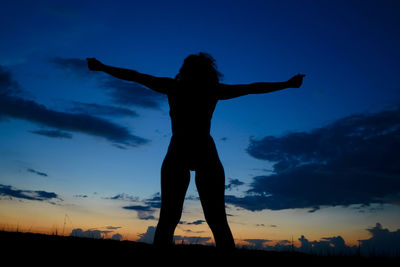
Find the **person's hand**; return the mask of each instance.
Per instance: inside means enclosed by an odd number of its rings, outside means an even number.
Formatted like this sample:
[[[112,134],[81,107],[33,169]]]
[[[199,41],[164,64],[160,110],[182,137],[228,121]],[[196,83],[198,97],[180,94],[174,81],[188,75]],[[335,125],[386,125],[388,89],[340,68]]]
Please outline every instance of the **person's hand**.
[[[93,71],[101,71],[103,69],[104,65],[104,64],[100,62],[100,61],[95,58],[88,58],[86,59],[88,63],[88,68]]]
[[[298,88],[302,85],[303,79],[306,76],[303,74],[299,74],[297,75],[296,75],[291,78],[287,81],[288,87],[293,88]]]

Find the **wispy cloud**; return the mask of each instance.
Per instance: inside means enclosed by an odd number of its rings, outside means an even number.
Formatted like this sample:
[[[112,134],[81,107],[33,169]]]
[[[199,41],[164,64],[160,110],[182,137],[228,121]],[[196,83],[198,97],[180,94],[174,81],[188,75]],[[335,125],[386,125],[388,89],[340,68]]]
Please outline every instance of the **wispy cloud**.
[[[70,139],[73,137],[72,134],[58,130],[35,130],[33,131],[29,131],[32,133],[48,137],[53,138],[63,138]]]
[[[133,205],[130,206],[124,206],[123,209],[129,210],[133,210],[137,212],[137,215],[140,220],[155,220],[155,217],[152,215],[157,211],[149,206]]]
[[[147,108],[159,109],[162,103],[166,102],[166,97],[162,94],[153,91],[137,83],[120,80],[108,75],[103,75],[102,73],[88,70],[86,59],[72,58],[66,58],[56,57],[49,60],[51,63],[68,72],[71,72],[81,77],[96,77],[99,83],[100,87],[104,89],[109,95],[114,103],[131,106],[137,106]]]
[[[225,189],[230,191],[231,190],[238,187],[245,184],[243,183],[245,182],[240,181],[239,179],[235,179],[229,178],[229,182],[226,186],[225,184]]]
[[[78,194],[80,195],[73,195],[73,197],[80,198],[88,198],[88,195],[82,194]]]
[[[37,201],[47,201],[55,199],[61,200],[57,194],[53,192],[49,192],[40,190],[24,190],[15,188],[11,186],[7,185],[0,184],[0,196],[4,197],[21,199]]]
[[[93,103],[85,103],[76,101],[72,101],[71,103],[71,107],[68,108],[68,111],[75,113],[102,116],[124,116],[137,117],[138,115],[136,112],[127,108],[112,106],[108,105],[104,105]]]
[[[104,119],[85,114],[76,114],[57,111],[49,109],[43,105],[37,103],[31,100],[27,100],[19,97],[15,97],[12,93],[19,86],[16,82],[12,80],[10,73],[5,70],[0,65],[0,116],[5,116],[25,120],[55,128],[59,130],[78,132],[101,137],[121,146],[138,146],[148,143],[148,140],[130,133],[128,129]],[[52,137],[60,137],[60,132],[36,131],[34,133]]]
[[[31,168],[27,168],[27,171],[31,173],[33,173],[40,176],[47,177],[48,177],[48,174],[43,172],[38,171]]]
[[[126,200],[134,202],[138,202],[141,204],[139,205],[134,205],[124,206],[122,207],[123,209],[136,211],[137,213],[138,218],[142,220],[155,220],[154,214],[161,206],[161,200],[160,193],[155,193],[151,198],[145,199],[141,201],[140,202],[138,198],[132,198],[128,195],[124,194],[120,194],[110,199],[118,200]]]
[[[290,133],[280,137],[267,136],[259,140],[251,139],[247,152],[255,158],[273,162],[274,174],[254,177],[249,189],[243,197],[238,197],[231,195],[226,195],[226,202],[252,211],[267,209],[275,210],[299,208],[309,208],[312,213],[324,206],[348,206],[354,204],[369,205],[375,203],[385,203],[398,204],[400,197],[400,182],[398,178],[400,174],[400,143],[398,139],[400,132],[400,106],[390,110],[386,110],[373,114],[362,114],[349,116],[317,129],[307,132],[298,132]]]
[[[180,221],[179,224],[190,225],[200,225],[206,222],[203,220],[197,220],[192,222]]]
[[[125,193],[120,193],[122,194],[118,194],[112,197],[106,198],[104,199],[119,200],[126,201],[137,202],[139,201],[139,197],[130,195]]]

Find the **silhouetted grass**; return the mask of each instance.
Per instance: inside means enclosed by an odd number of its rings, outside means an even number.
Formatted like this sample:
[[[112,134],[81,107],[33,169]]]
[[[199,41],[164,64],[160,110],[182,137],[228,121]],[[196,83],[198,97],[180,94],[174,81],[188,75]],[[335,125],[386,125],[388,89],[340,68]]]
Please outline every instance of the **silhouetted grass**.
[[[382,266],[388,264],[395,266],[399,259],[366,258],[343,256],[317,256],[294,252],[278,252],[242,249],[236,249],[232,251],[224,251],[211,246],[195,245],[176,245],[168,249],[158,249],[149,244],[130,241],[119,241],[107,239],[97,239],[15,232],[0,231],[1,251],[3,262],[10,262],[9,266],[118,266],[150,266],[162,264],[166,265],[173,264],[181,266],[201,265],[222,266],[253,264],[264,266],[277,266],[291,264],[316,264],[333,265],[342,264],[357,264],[361,266],[370,265]]]

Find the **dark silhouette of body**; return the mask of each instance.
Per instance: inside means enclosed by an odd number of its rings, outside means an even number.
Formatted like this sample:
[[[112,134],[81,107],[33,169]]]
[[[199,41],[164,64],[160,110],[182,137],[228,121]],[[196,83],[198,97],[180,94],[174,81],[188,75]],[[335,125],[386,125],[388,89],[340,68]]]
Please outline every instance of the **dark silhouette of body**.
[[[266,93],[292,87],[297,88],[301,86],[304,75],[297,75],[285,82],[267,83],[257,83],[238,85],[230,85],[219,83],[220,74],[216,68],[214,59],[206,53],[200,53],[186,57],[177,77],[173,78],[156,77],[131,70],[108,66],[93,58],[87,58],[89,69],[104,72],[121,79],[137,82],[151,89],[168,96],[173,134],[161,170],[161,207],[159,220],[154,239],[154,244],[160,246],[170,246],[173,242],[173,235],[176,227],[180,220],[185,196],[190,180],[190,170],[196,171],[195,180],[206,220],[212,231],[217,247],[224,248],[235,248],[234,240],[227,221],[224,198],[225,182],[224,170],[219,158],[215,144],[210,134],[211,119],[218,100],[224,100],[250,94]]]

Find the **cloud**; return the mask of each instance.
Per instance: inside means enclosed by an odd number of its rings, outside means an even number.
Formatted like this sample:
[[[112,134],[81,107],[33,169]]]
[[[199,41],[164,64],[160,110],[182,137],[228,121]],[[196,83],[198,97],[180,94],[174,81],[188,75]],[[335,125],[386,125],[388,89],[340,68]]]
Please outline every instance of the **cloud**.
[[[148,243],[152,244],[153,242],[156,229],[157,228],[153,226],[149,226],[146,231],[147,232],[137,235],[139,236],[139,240],[138,238],[137,242],[141,242]]]
[[[57,111],[49,109],[43,105],[37,103],[31,100],[26,100],[20,97],[16,97],[12,94],[19,85],[11,79],[11,74],[0,67],[0,116],[5,116],[13,118],[21,119],[56,128],[60,130],[79,132],[104,138],[116,144],[127,146],[137,146],[145,144],[149,141],[134,135],[126,128],[113,123],[104,119],[85,114],[76,114]],[[56,133],[37,131],[35,133],[48,136],[53,134],[57,135]]]
[[[44,173],[45,172],[40,172],[30,168],[27,168],[27,171],[35,174],[41,176],[48,177],[48,174]]]
[[[67,110],[74,113],[85,114],[95,115],[102,116],[124,116],[137,117],[138,115],[136,112],[127,108],[118,107],[93,103],[86,103],[75,101],[71,101],[71,107]]]
[[[21,91],[19,84],[14,80],[12,78],[10,74],[5,68],[0,65],[0,97],[3,95],[18,95]]]
[[[197,220],[192,222],[180,221],[179,224],[190,225],[200,225],[206,222],[207,221],[201,220]]]
[[[273,240],[263,239],[244,239],[243,241],[247,242],[250,246],[251,247],[255,249],[264,249],[266,244],[267,243],[272,241]]]
[[[244,239],[243,241],[248,242],[251,248],[275,251],[298,251],[304,253],[322,255],[326,255],[353,256],[361,254],[362,256],[385,257],[399,257],[400,247],[400,229],[393,231],[383,228],[379,222],[374,227],[366,229],[371,236],[369,239],[359,240],[359,247],[355,245],[351,246],[347,244],[342,236],[323,237],[319,240],[312,241],[308,239],[303,235],[297,240],[300,242],[300,246],[296,247],[291,240],[280,240],[276,241],[265,239]],[[268,245],[272,242],[276,243],[273,245]]]
[[[109,75],[105,75],[102,73],[88,70],[87,63],[85,59],[71,58],[64,58],[56,57],[49,60],[54,64],[60,68],[78,75],[82,77],[96,77],[101,87],[106,90],[109,95],[115,103],[125,105],[130,105],[149,108],[159,109],[161,104],[167,99],[163,94],[160,94],[149,89],[138,83],[117,79]]]
[[[117,233],[115,234],[110,238],[113,240],[121,241],[123,237],[121,234]]]
[[[7,96],[0,97],[0,114],[15,118],[22,119],[60,129],[70,131],[74,131],[104,138],[112,142],[119,144],[131,146],[136,146],[144,144],[148,142],[148,140],[131,134],[128,129],[103,119],[84,114],[74,114],[56,111],[48,109],[44,106],[31,101]]]
[[[41,135],[52,138],[63,138],[70,139],[72,138],[72,134],[65,132],[57,130],[37,130],[33,131],[29,131],[32,133],[36,134]]]
[[[138,218],[141,220],[155,220],[155,217],[152,215],[155,213],[155,209],[154,209],[149,206],[131,205],[133,206],[124,206],[123,209],[132,210],[136,211],[137,213]]]
[[[225,184],[225,189],[229,190],[229,191],[233,189],[234,188],[236,188],[244,184],[245,183],[239,180],[240,179],[235,179],[229,178],[229,182],[226,186]]]
[[[250,139],[250,144],[247,151],[250,155],[258,159],[273,162],[273,174],[254,177],[249,189],[242,198],[227,194],[225,202],[253,211],[266,209],[275,210],[302,208],[309,208],[311,213],[318,210],[323,206],[348,206],[354,204],[370,205],[374,203],[385,204],[398,204],[400,199],[400,143],[398,137],[400,133],[400,106],[390,110],[386,110],[373,114],[361,114],[349,116],[308,132],[298,132],[290,133],[280,137],[267,136],[259,140]]]
[[[102,231],[98,230],[88,230],[84,231],[80,228],[76,228],[71,231],[70,236],[77,237],[89,238],[100,239],[102,238]]]
[[[55,199],[61,200],[56,193],[52,192],[48,192],[40,190],[23,190],[12,187],[12,186],[0,184],[0,196],[7,197],[12,199],[13,198],[23,199],[37,201],[47,201]]]
[[[309,241],[303,234],[299,239],[301,245],[297,250],[304,253],[308,253],[322,255],[342,255],[340,256],[347,255],[355,255],[357,252],[357,246],[350,246],[346,245],[345,240],[341,236],[327,237],[321,238],[318,242],[317,240],[313,241]]]
[[[150,198],[144,200],[144,204],[152,208],[161,208],[161,194],[158,192],[157,192]]]
[[[71,231],[70,236],[77,237],[86,238],[101,239],[106,238],[107,235],[113,232],[114,231],[107,230],[89,229],[85,231],[80,228],[76,228]],[[118,240],[118,241],[122,240],[122,235],[118,233],[116,233],[111,236],[112,241],[113,240]]]
[[[74,195],[74,197],[79,198],[89,198],[87,197],[89,196],[85,195],[79,194],[81,195]]]
[[[151,197],[140,201],[138,197],[132,196],[124,193],[115,195],[114,197],[106,198],[107,199],[116,200],[120,200],[132,202],[138,202],[141,204],[139,205],[133,205],[121,207],[124,209],[129,210],[133,210],[137,212],[137,215],[140,220],[155,220],[154,214],[157,210],[157,209],[161,208],[161,200],[160,193],[158,192]]]
[[[133,202],[137,202],[139,201],[139,197],[133,196],[125,193],[121,193],[109,198],[105,198],[107,199],[116,200],[129,201]]]
[[[388,229],[382,227],[381,223],[376,223],[375,227],[367,229],[371,236],[371,238],[364,240],[360,240],[361,244],[361,253],[365,255],[369,255],[374,254],[374,256],[383,256],[398,257],[400,250],[400,228],[393,232]]]

